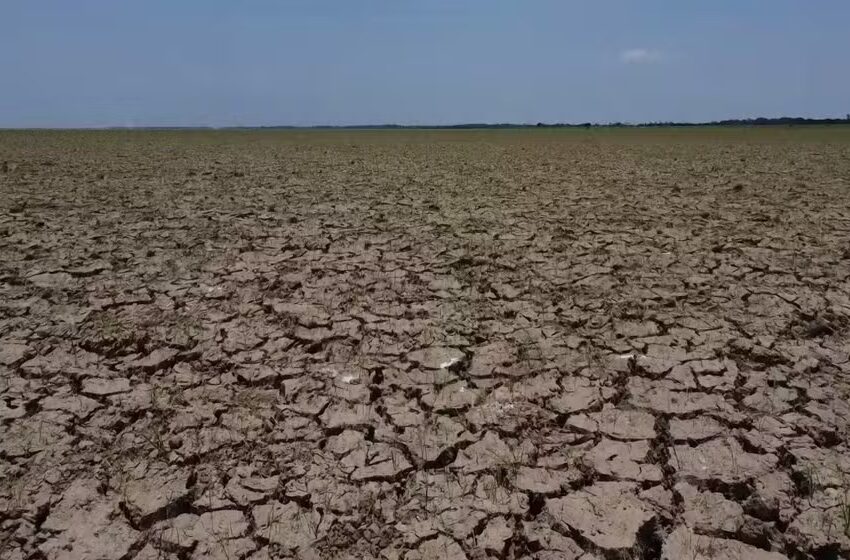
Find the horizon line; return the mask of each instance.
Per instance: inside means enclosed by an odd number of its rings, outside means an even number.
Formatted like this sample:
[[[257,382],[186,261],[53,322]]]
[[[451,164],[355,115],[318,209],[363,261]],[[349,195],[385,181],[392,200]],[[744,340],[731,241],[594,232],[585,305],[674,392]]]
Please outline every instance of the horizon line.
[[[469,129],[554,128],[649,128],[682,127],[737,126],[816,125],[831,125],[850,124],[850,112],[844,118],[826,117],[819,118],[797,117],[771,117],[733,118],[710,121],[660,121],[632,122],[614,121],[610,122],[554,123],[541,122],[535,123],[525,123],[503,122],[498,123],[472,122],[452,124],[398,124],[394,123],[343,125],[289,125],[283,124],[261,125],[150,125],[56,126],[0,127],[0,131],[53,130],[265,130],[363,130],[418,129],[422,130]]]

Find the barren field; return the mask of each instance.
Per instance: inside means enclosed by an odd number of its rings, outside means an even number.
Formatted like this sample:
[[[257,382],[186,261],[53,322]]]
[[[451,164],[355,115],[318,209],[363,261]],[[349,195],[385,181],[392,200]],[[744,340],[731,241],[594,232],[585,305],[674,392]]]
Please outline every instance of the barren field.
[[[533,559],[765,560],[850,558],[850,128],[827,129],[270,132],[1,132],[0,152],[0,558],[60,560],[337,558],[390,560]]]

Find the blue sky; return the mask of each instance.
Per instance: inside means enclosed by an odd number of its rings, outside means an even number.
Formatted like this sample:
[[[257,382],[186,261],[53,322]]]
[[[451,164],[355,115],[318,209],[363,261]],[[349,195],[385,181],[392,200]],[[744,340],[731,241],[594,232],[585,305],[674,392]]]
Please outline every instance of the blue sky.
[[[850,110],[850,3],[846,0],[715,0],[708,2],[638,0],[299,0],[3,0],[0,21],[0,127],[147,125],[225,125],[507,122],[546,122],[698,120],[756,116],[845,116]]]

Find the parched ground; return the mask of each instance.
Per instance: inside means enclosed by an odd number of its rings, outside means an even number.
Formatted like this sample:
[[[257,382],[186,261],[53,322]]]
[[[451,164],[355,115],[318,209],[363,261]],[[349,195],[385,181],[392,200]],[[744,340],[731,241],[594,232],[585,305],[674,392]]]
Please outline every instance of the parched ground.
[[[850,541],[850,129],[399,132],[3,132],[0,145],[0,558],[57,560],[338,558],[395,560],[560,559],[766,560],[849,557]]]

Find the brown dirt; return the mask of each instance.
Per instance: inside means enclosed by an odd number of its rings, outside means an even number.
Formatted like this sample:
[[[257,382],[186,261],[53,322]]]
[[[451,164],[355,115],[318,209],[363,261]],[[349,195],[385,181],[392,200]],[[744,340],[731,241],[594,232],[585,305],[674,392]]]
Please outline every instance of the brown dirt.
[[[400,559],[841,558],[850,553],[850,134],[840,128],[713,131],[295,132],[3,132],[0,138],[0,374],[0,557],[11,559],[365,558]]]

